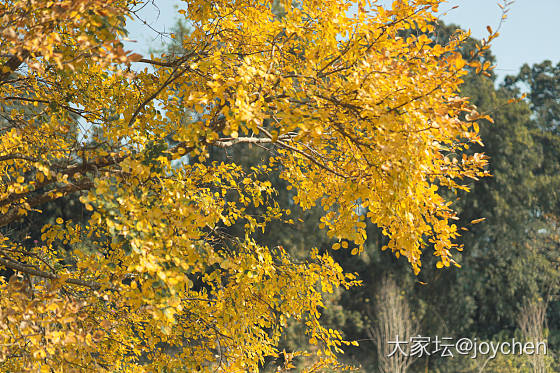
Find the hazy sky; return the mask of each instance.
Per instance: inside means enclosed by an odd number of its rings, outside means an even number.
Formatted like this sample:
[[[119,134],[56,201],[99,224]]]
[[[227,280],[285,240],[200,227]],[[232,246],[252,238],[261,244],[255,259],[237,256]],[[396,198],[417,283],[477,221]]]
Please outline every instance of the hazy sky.
[[[510,74],[515,74],[524,63],[532,64],[548,59],[552,60],[555,64],[560,62],[560,41],[556,24],[560,16],[560,0],[517,0],[511,5],[507,18],[500,31],[501,36],[493,42],[492,51],[497,57],[496,73],[501,77]],[[496,0],[450,0],[441,5],[440,12],[445,22],[458,24],[465,29],[471,29],[473,38],[487,37],[486,25],[490,25],[494,30],[500,22],[501,12]],[[180,0],[155,0],[159,10],[149,3],[141,12],[142,16],[154,29],[170,31],[177,18],[174,7],[178,5],[186,7]],[[148,49],[160,45],[160,40],[155,32],[146,32],[146,27],[138,22],[129,24],[130,37],[137,43],[128,43],[127,47],[141,53],[147,53]],[[390,3],[390,0],[383,0],[378,3]],[[452,9],[455,5],[459,8]]]

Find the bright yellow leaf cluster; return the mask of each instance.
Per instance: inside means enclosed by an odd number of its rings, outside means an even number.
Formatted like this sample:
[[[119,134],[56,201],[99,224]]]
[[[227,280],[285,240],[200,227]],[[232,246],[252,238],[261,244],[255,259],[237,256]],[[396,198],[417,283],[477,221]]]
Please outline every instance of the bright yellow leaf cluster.
[[[183,54],[150,59],[122,50],[123,22],[143,5],[140,0],[64,0],[0,0],[0,227],[5,227],[30,214],[40,214],[43,205],[62,197],[78,196],[88,219],[80,223],[58,217],[43,227],[41,240],[31,245],[0,234],[0,268],[10,268],[21,275],[0,283],[0,370],[5,371],[197,371],[254,372],[267,356],[278,356],[277,343],[289,318],[305,320],[308,336],[321,358],[316,367],[332,363],[345,342],[339,332],[323,328],[320,322],[323,294],[359,283],[328,255],[311,248],[308,262],[296,262],[284,248],[259,246],[254,233],[263,233],[271,220],[288,221],[290,212],[279,208],[269,174],[277,171],[295,192],[294,202],[306,210],[319,203],[326,210],[318,225],[337,241],[332,249],[352,249],[351,255],[362,251],[366,240],[366,219],[380,227],[389,238],[388,249],[407,258],[415,272],[420,270],[422,249],[432,247],[441,267],[450,265],[458,234],[450,204],[440,195],[442,189],[465,189],[460,180],[484,176],[485,157],[481,154],[463,155],[470,143],[479,142],[476,109],[458,93],[467,65],[482,71],[490,67],[464,60],[456,50],[468,36],[459,32],[445,46],[431,40],[439,0],[396,0],[390,10],[366,1],[325,0],[279,1],[280,14],[274,14],[275,4],[268,0],[187,0],[180,13],[193,28],[183,39]],[[208,151],[236,146],[260,146],[271,152],[270,160],[247,170],[235,162],[211,162]],[[228,227],[241,227],[242,235],[231,237]]]

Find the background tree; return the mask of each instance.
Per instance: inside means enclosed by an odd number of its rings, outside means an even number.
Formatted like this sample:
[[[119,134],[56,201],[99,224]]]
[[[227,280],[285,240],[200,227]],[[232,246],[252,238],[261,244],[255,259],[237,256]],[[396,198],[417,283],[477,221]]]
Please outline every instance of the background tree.
[[[546,347],[546,317],[547,303],[542,299],[535,300],[530,300],[525,303],[521,310],[518,320],[519,327],[525,340],[533,343],[536,347],[545,342]],[[529,356],[533,369],[534,373],[546,372],[548,370],[546,358],[546,354],[541,347],[539,352]]]
[[[387,276],[383,280],[380,286],[380,291],[375,298],[375,306],[372,313],[370,310],[370,317],[372,321],[372,325],[368,328],[368,333],[370,337],[374,342],[376,346],[379,371],[385,373],[405,373],[414,360],[409,347],[410,338],[419,335],[418,325],[405,297],[403,292],[396,283],[395,280]],[[405,345],[396,345],[397,341],[406,341]],[[391,340],[393,344],[389,343]]]

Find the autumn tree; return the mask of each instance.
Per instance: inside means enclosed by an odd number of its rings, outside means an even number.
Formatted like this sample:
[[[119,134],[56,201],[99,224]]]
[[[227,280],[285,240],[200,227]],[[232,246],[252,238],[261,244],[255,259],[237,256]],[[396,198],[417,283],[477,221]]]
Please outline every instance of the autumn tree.
[[[319,319],[325,293],[357,284],[355,275],[344,273],[329,253],[310,248],[309,260],[295,260],[282,246],[262,246],[253,237],[275,219],[290,224],[290,211],[279,207],[268,175],[275,169],[294,194],[293,202],[304,210],[320,204],[323,210],[318,226],[336,241],[332,250],[351,248],[351,255],[361,252],[366,238],[366,220],[377,226],[388,239],[384,248],[406,258],[415,272],[420,271],[422,250],[432,246],[438,268],[452,265],[458,230],[454,211],[440,189],[465,190],[464,179],[484,176],[485,156],[463,151],[478,140],[477,110],[458,91],[467,66],[485,70],[475,56],[489,48],[486,40],[468,62],[456,51],[468,35],[458,32],[444,45],[431,40],[439,0],[395,1],[391,10],[361,1],[354,3],[339,0],[272,3],[268,1],[188,1],[180,12],[193,30],[182,35],[180,55],[146,58],[122,49],[125,22],[143,5],[139,0],[81,1],[3,0],[0,4],[0,70],[0,228],[42,214],[47,203],[70,196],[77,197],[85,210],[85,222],[58,216],[52,224],[43,224],[40,239],[30,245],[6,229],[0,237],[0,266],[17,274],[0,282],[0,367],[6,371],[168,371],[176,369],[211,371],[255,371],[267,356],[279,356],[277,344],[288,319],[304,320],[308,338],[320,358],[311,370],[334,362],[344,343],[338,331],[323,327]],[[231,158],[223,162],[208,162],[209,151],[240,146],[260,146],[271,155],[248,170]],[[232,236],[225,228],[241,224],[242,232]],[[282,18],[273,14],[281,6]]]

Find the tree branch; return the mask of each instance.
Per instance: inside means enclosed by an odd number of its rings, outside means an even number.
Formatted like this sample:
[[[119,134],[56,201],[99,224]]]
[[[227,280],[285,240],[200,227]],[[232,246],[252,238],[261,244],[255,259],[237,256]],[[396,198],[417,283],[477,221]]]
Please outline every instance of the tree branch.
[[[70,184],[65,186],[58,189],[52,190],[32,198],[26,201],[27,205],[31,208],[33,208],[58,198],[57,195],[59,194],[66,195],[76,191],[89,189],[94,184],[88,180],[79,184]],[[18,207],[14,207],[9,210],[6,214],[0,215],[0,228],[7,225],[21,217]]]
[[[319,167],[324,169],[330,172],[339,177],[346,179],[349,176],[344,175],[339,172],[320,162],[314,157],[306,152],[288,144],[278,139],[275,143],[282,147],[293,151],[303,156],[313,163]],[[258,125],[258,129],[264,133],[270,138],[274,137],[264,128]]]
[[[226,148],[238,144],[248,143],[249,144],[260,144],[273,143],[274,141],[270,138],[245,137],[240,137],[236,138],[223,138],[211,143],[211,145],[223,148]],[[288,135],[284,135],[277,138],[280,140],[287,139],[291,139],[293,136]]]
[[[19,55],[15,55],[10,58],[0,69],[0,82],[5,81],[10,75],[12,73],[27,59],[30,55],[29,51],[25,50]]]
[[[31,268],[22,263],[11,260],[8,260],[0,257],[0,265],[13,270],[35,276],[56,280],[61,278],[57,275],[56,274]],[[76,285],[87,287],[96,290],[100,289],[102,287],[98,282],[89,281],[78,279],[72,279],[70,278],[65,280],[66,283]]]

